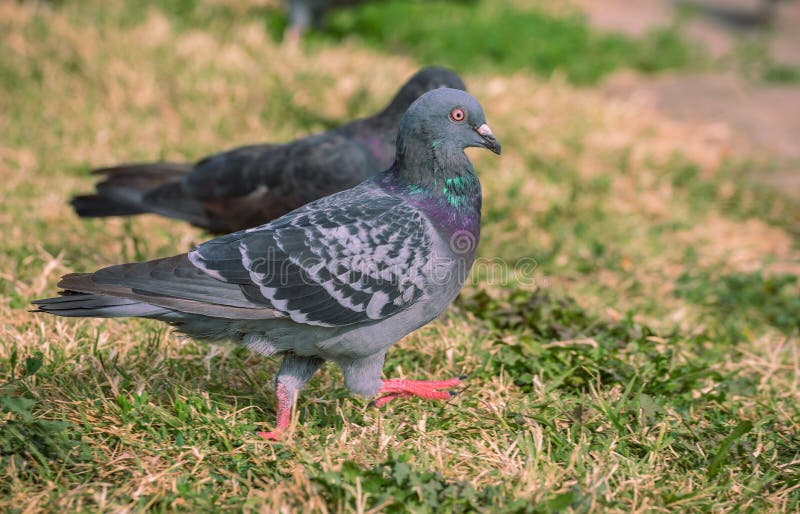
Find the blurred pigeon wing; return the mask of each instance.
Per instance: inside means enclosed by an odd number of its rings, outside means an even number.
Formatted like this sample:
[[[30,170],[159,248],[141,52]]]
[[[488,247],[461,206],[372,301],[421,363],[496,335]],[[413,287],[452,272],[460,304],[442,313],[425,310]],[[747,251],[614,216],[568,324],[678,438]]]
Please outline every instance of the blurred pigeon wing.
[[[431,240],[427,221],[415,207],[365,184],[297,210],[270,224],[216,239],[203,244],[188,255],[192,263],[210,275],[226,282],[239,284],[247,298],[255,304],[268,305],[299,323],[326,326],[340,326],[383,319],[409,306],[423,294],[423,268],[429,261]]]
[[[271,176],[275,173],[270,157],[276,153],[280,153],[280,145],[266,144],[245,146],[212,155],[197,162],[192,173],[183,178],[183,186],[199,199],[214,199],[241,196],[247,194],[260,184],[279,178]]]
[[[211,156],[199,162],[192,173],[186,176],[183,181],[184,187],[199,199],[209,201],[244,196],[262,188],[286,194],[295,194],[299,191],[310,190],[300,201],[310,201],[355,185],[362,181],[370,171],[378,171],[370,157],[359,144],[351,140],[351,134],[339,130],[302,139],[287,145],[251,145]]]

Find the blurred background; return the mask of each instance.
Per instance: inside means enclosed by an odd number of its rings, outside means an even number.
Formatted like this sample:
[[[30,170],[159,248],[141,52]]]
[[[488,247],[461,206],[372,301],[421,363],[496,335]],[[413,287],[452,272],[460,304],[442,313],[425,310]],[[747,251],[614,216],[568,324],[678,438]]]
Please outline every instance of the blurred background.
[[[797,491],[800,403],[797,356],[800,321],[800,1],[794,0],[396,0],[365,2],[246,0],[0,0],[0,441],[0,509],[101,511],[248,508],[442,512],[502,506],[510,511],[558,512],[566,509],[641,512],[663,509],[790,511],[800,508]],[[60,274],[183,252],[209,235],[184,224],[148,215],[133,219],[79,220],[66,202],[93,187],[90,168],[130,161],[190,160],[246,143],[286,141],[377,112],[421,65],[447,65],[462,75],[503,146],[503,157],[469,152],[485,188],[480,258],[504,267],[477,267],[459,301],[444,317],[404,339],[388,354],[386,372],[418,379],[469,372],[475,386],[441,410],[409,402],[384,415],[347,396],[334,368],[317,375],[300,401],[296,447],[256,444],[251,435],[272,419],[274,362],[230,347],[213,351],[146,321],[63,320],[31,316],[28,301],[53,294]],[[520,276],[516,262],[537,262]]]

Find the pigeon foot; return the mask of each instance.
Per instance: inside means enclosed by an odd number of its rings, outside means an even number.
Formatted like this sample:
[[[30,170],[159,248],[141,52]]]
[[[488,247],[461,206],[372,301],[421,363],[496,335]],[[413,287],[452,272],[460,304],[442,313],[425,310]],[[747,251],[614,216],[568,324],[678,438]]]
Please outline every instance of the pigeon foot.
[[[289,48],[297,48],[302,41],[303,33],[304,31],[302,27],[293,26],[286,29],[283,40]]]
[[[425,399],[438,400],[446,400],[451,398],[456,395],[456,392],[445,390],[459,385],[463,382],[463,377],[457,377],[452,379],[440,381],[429,381],[397,379],[391,380],[383,380],[382,385],[377,394],[385,394],[374,401],[376,407],[382,407],[394,399],[402,397],[410,397],[414,396]]]
[[[276,430],[278,429],[268,432],[264,432],[262,431],[255,433],[266,440],[274,441],[278,441],[282,438],[283,430]]]
[[[275,429],[268,432],[257,432],[257,435],[267,440],[276,441],[280,440],[283,434],[289,426],[290,422],[291,414],[292,399],[286,387],[283,383],[279,383],[276,390],[277,402],[276,408],[277,420]]]

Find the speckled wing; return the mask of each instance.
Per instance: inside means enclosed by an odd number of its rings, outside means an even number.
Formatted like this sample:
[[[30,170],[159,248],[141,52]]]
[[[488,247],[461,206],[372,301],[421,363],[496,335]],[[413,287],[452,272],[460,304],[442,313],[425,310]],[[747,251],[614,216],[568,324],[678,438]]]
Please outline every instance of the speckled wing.
[[[299,323],[326,326],[341,326],[383,319],[408,307],[424,293],[424,269],[431,255],[431,233],[427,219],[414,207],[365,183],[355,188],[323,199],[293,212],[269,224],[219,238],[203,244],[188,255],[193,264],[215,278],[239,285],[247,298],[257,304],[268,305]]]

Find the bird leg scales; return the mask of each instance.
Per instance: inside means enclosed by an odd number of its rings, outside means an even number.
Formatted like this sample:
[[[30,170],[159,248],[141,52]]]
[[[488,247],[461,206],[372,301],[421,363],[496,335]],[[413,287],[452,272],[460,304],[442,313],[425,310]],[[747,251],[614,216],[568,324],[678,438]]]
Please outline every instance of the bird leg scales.
[[[276,409],[277,420],[275,429],[269,432],[259,432],[256,434],[267,440],[279,441],[290,424],[292,407],[299,392],[325,360],[320,358],[299,356],[291,353],[285,355],[276,379],[276,394],[277,398]]]
[[[290,395],[285,384],[279,383],[276,389],[277,402],[276,407],[277,420],[275,429],[268,432],[257,432],[257,435],[265,439],[275,441],[279,440],[284,431],[289,427],[290,422],[293,399]]]

